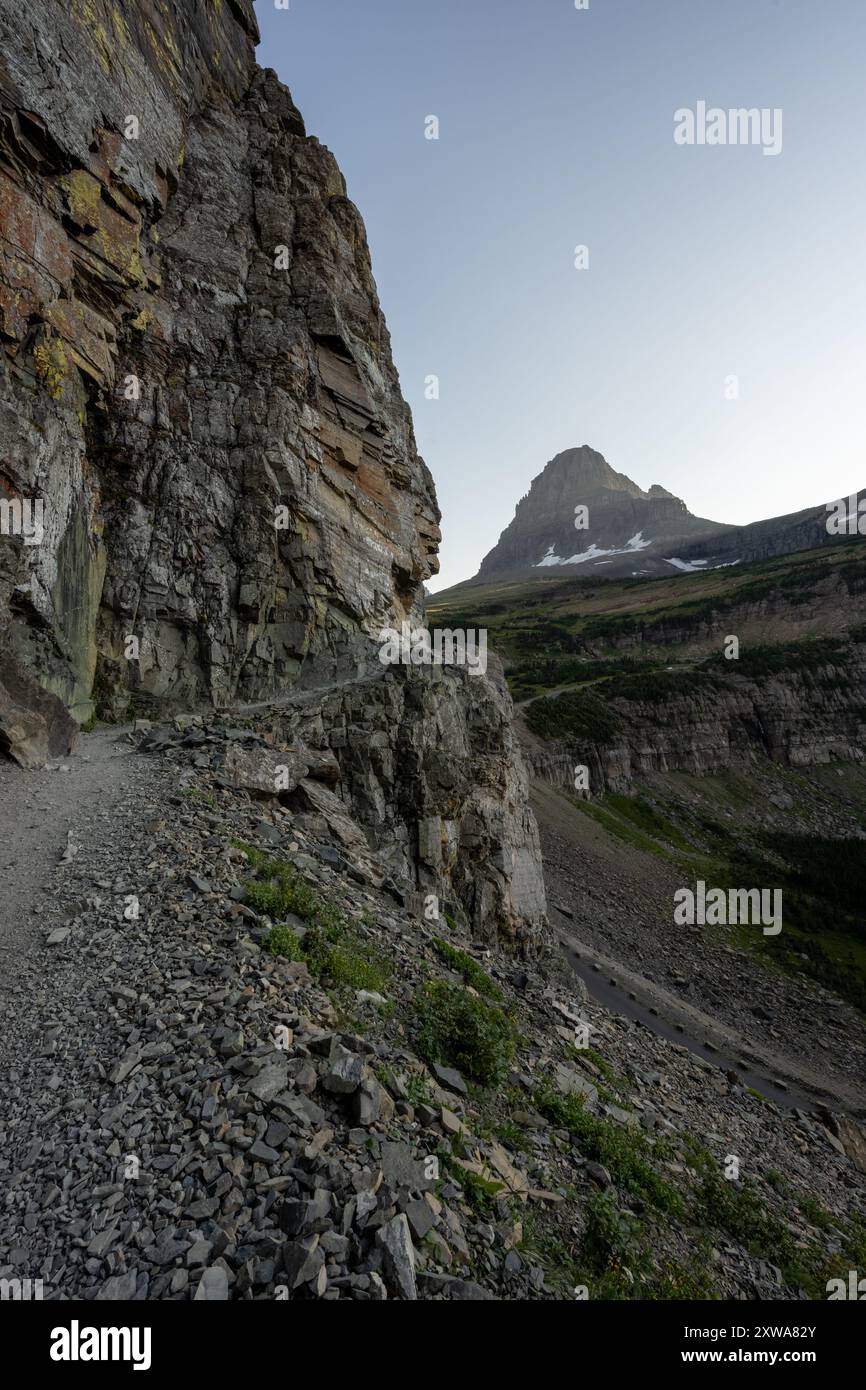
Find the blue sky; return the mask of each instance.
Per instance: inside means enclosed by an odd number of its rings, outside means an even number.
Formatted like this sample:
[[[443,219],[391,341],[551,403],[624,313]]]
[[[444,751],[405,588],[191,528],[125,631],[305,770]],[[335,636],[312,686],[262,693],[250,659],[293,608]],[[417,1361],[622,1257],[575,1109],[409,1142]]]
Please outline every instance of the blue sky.
[[[419,447],[434,475],[443,516],[442,572],[433,589],[470,577],[510,520],[517,501],[554,453],[586,442],[644,487],[660,482],[700,515],[736,523],[791,511],[866,487],[866,277],[863,267],[866,214],[866,4],[861,0],[592,0],[583,12],[570,0],[290,0],[290,10],[256,0],[262,38],[257,57],[289,86],[310,131],[333,150],[366,222],[378,284],[404,392],[413,410]],[[781,108],[783,143],[777,158],[752,145],[682,146],[674,142],[674,112],[703,100],[711,107]],[[439,117],[439,140],[425,140],[425,118]],[[425,399],[425,379],[440,377],[439,400]],[[589,247],[589,269],[573,266],[577,245]]]

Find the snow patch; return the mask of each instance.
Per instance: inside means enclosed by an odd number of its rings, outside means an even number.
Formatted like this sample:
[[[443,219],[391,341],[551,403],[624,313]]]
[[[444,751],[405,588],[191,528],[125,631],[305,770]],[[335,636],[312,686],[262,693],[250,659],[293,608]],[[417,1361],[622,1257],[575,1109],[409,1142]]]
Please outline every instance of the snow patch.
[[[604,557],[623,555],[646,549],[652,544],[652,540],[644,540],[640,530],[621,548],[604,549],[592,544],[584,551],[567,558],[555,556],[553,544],[549,547],[542,559],[533,568],[562,565],[575,565],[593,561],[609,562]]]
[[[687,562],[677,558],[666,559],[666,562],[683,572],[691,573],[698,572],[707,565],[707,561],[703,560],[692,562]]]
[[[706,571],[706,569],[715,570],[722,568],[733,567],[742,562],[739,558],[733,561],[709,566],[707,560],[697,560],[690,563],[677,558],[665,558],[665,562],[686,573],[694,573]]]

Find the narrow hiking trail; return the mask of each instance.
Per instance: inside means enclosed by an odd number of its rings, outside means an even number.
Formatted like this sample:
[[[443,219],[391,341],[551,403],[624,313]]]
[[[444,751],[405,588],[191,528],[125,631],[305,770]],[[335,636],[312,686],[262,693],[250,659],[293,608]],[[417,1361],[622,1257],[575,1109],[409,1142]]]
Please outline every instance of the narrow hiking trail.
[[[39,902],[91,842],[106,833],[128,782],[135,755],[122,727],[80,735],[74,752],[68,759],[39,770],[26,769],[0,759],[0,896],[0,978],[5,988],[14,970],[11,959],[25,951],[40,934]]]
[[[0,980],[6,988],[14,971],[14,957],[26,951],[35,939],[41,939],[39,901],[46,895],[50,896],[71,863],[111,826],[115,809],[122,796],[135,755],[123,728],[116,727],[80,735],[75,751],[68,759],[41,770],[25,770],[6,760],[0,760]]]

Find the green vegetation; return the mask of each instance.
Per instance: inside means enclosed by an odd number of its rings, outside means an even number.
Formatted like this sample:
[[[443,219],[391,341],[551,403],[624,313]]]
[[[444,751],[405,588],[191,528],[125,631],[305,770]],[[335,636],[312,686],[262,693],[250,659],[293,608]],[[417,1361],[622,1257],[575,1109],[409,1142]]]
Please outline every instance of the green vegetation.
[[[573,1244],[570,1248],[562,1238],[539,1220],[536,1213],[528,1211],[523,1220],[523,1236],[517,1248],[526,1260],[543,1268],[547,1288],[567,1298],[575,1298],[575,1291],[580,1286],[588,1287],[590,1282],[578,1260],[578,1252]]]
[[[749,814],[760,795],[731,773],[700,779],[722,810],[731,806],[737,815],[727,822],[679,798],[668,813],[656,784],[651,799],[639,789],[633,797],[613,794],[592,801],[571,797],[574,807],[622,843],[675,864],[692,881],[700,878],[717,886],[778,888],[782,891],[783,931],[769,938],[749,927],[734,928],[734,939],[740,947],[760,953],[770,966],[809,976],[866,1014],[866,923],[861,906],[866,899],[866,840],[841,836],[824,838],[756,829],[749,822]],[[802,794],[795,773],[786,774],[794,795]]]
[[[591,1196],[586,1207],[584,1232],[581,1247],[581,1257],[593,1275],[602,1277],[617,1273],[637,1260],[639,1224],[633,1216],[624,1212],[618,1207],[615,1195],[611,1192],[598,1192]]]
[[[245,852],[257,876],[246,883],[247,901],[259,912],[275,921],[266,940],[266,947],[274,954],[294,960],[303,960],[316,978],[347,989],[379,992],[386,987],[391,972],[389,964],[375,947],[363,940],[356,927],[301,879],[291,864],[269,856],[249,845],[236,845]],[[286,924],[285,918],[291,915],[300,918],[304,924],[303,936]]]
[[[728,882],[779,887],[783,894],[783,930],[777,937],[752,936],[752,945],[771,961],[793,972],[804,972],[866,1014],[866,922],[862,909],[866,887],[866,842],[859,839],[819,838],[763,831],[751,847],[735,846],[729,852]]]
[[[180,794],[192,800],[198,800],[212,808],[216,807],[216,798],[214,793],[206,791],[200,788],[184,788]]]
[[[515,1052],[515,1034],[513,1024],[502,1009],[458,986],[437,979],[426,984],[417,1002],[417,1046],[427,1062],[456,1067],[464,1074],[483,1085],[494,1085],[504,1079]]]
[[[615,1183],[645,1200],[657,1209],[672,1215],[682,1214],[682,1201],[674,1186],[659,1176],[651,1160],[657,1161],[664,1150],[659,1144],[652,1145],[642,1131],[629,1129],[614,1122],[594,1116],[585,1108],[582,1098],[574,1095],[563,1095],[551,1086],[543,1086],[533,1094],[533,1105],[556,1126],[567,1130],[575,1137],[584,1156],[603,1165],[610,1173]]]
[[[619,1208],[613,1192],[593,1193],[584,1207],[584,1229],[581,1238],[569,1248],[562,1238],[541,1227],[537,1219],[527,1216],[520,1250],[544,1269],[546,1286],[566,1297],[579,1297],[581,1288],[591,1300],[713,1300],[720,1296],[713,1280],[711,1256],[707,1242],[697,1242],[687,1264],[657,1254],[656,1225]]]
[[[271,928],[266,939],[265,947],[271,954],[295,961],[299,961],[304,959],[298,936],[292,929],[285,924],[277,924]]]
[[[583,687],[535,699],[524,710],[526,725],[538,736],[550,740],[562,739],[600,744],[610,743],[623,728],[624,714],[611,705],[616,701],[654,705],[697,696],[712,696],[731,678],[740,677],[759,681],[781,673],[803,675],[807,680],[837,688],[848,680],[840,670],[849,660],[850,644],[834,639],[808,639],[776,646],[742,646],[738,661],[727,660],[721,652],[694,664],[664,670],[649,662],[635,669],[635,663],[583,663],[587,670],[595,666],[597,686],[592,691]],[[552,675],[553,666],[544,669]]]
[[[633,823],[642,832],[664,843],[686,851],[692,851],[691,842],[673,822],[667,818],[642,794],[633,797],[617,794],[609,794],[604,803],[626,821]]]
[[[272,857],[248,845],[240,845],[259,875],[245,884],[248,903],[257,911],[279,921],[293,913],[306,921],[330,924],[339,915],[322,901],[312,888],[301,879],[291,864]]]
[[[737,661],[728,660],[720,652],[704,662],[704,667],[719,670],[751,679],[758,679],[777,674],[817,674],[825,668],[848,662],[849,644],[838,639],[810,638],[782,644],[754,646],[742,645]],[[825,673],[823,683],[838,689],[840,678],[838,670]]]
[[[663,814],[642,794],[632,797],[616,794],[610,794],[593,801],[572,797],[572,804],[583,814],[594,821],[619,840],[635,848],[679,863],[685,855],[692,859],[695,852],[692,842],[681,828]]]
[[[617,699],[635,703],[656,704],[680,698],[693,698],[697,695],[712,694],[718,684],[712,673],[697,665],[686,668],[677,668],[670,670],[654,670],[642,675],[625,676],[607,682],[604,689],[605,698],[610,700]]]
[[[609,676],[635,674],[653,667],[654,663],[643,663],[628,657],[598,660],[583,655],[579,656],[545,654],[545,656],[524,661],[510,667],[508,671],[509,684],[515,699],[519,700],[527,696],[564,685],[588,684]],[[570,645],[583,648],[584,643],[576,638],[569,638]]]
[[[542,738],[551,739],[567,738],[602,744],[612,741],[619,727],[617,716],[594,694],[575,689],[554,697],[537,699],[526,708],[525,717],[528,727]]]
[[[698,660],[707,653],[707,632],[724,633],[765,603],[796,605],[824,597],[834,585],[843,612],[846,599],[866,594],[866,547],[859,538],[825,547],[715,571],[644,579],[556,578],[544,576],[459,587],[453,594],[437,594],[427,606],[432,620],[440,626],[487,627],[491,646],[504,658],[509,682],[517,700],[568,685],[638,676],[643,682],[661,667],[680,657],[685,645],[693,642]],[[759,678],[772,672],[773,657],[750,656],[744,641],[739,662],[704,666],[704,679],[735,670]],[[809,670],[814,657],[820,665],[821,652],[794,652],[782,660],[793,660],[794,669]],[[668,698],[665,686],[651,682],[648,695],[625,688],[622,698]],[[866,625],[862,621],[851,628],[851,640],[863,641]]]
[[[835,1223],[835,1218],[813,1198],[807,1194],[794,1195],[795,1203],[803,1215],[813,1226],[825,1230],[831,1228]]]
[[[663,856],[663,851],[655,841],[622,820],[608,809],[603,801],[589,801],[572,797],[572,803],[583,815],[592,820],[618,839],[631,846],[647,853]]]
[[[467,1200],[482,1217],[489,1217],[495,1213],[496,1203],[506,1190],[503,1183],[488,1179],[465,1168],[455,1158],[448,1156],[445,1160],[450,1173],[463,1189]]]
[[[434,948],[448,966],[463,977],[465,983],[473,988],[480,994],[494,1000],[501,1000],[502,994],[495,982],[486,974],[474,958],[467,953],[452,946],[438,936],[433,942]]]
[[[639,631],[647,632],[651,640],[659,640],[659,629],[675,629],[719,619],[737,608],[776,598],[791,604],[801,603],[815,596],[819,585],[836,573],[850,594],[863,592],[866,582],[866,552],[855,544],[852,550],[844,546],[844,554],[857,557],[844,561],[841,547],[830,557],[824,549],[738,567],[735,574],[729,570],[721,581],[717,572],[691,576],[678,590],[686,596],[679,602],[671,592],[672,602],[662,603],[641,613],[609,614],[589,619],[582,625],[581,636],[586,639],[608,638],[616,640]],[[705,585],[714,591],[700,592]]]
[[[718,1162],[700,1142],[692,1138],[687,1143],[687,1159],[697,1171],[700,1182],[693,1199],[690,1220],[712,1231],[722,1231],[739,1242],[752,1254],[777,1266],[787,1286],[813,1299],[826,1299],[827,1281],[834,1277],[843,1277],[851,1267],[866,1267],[866,1225],[859,1216],[846,1221],[836,1220],[808,1197],[789,1194],[790,1199],[813,1224],[825,1230],[834,1225],[843,1238],[839,1253],[830,1257],[817,1243],[805,1245],[798,1243],[786,1224],[770,1211],[759,1187],[751,1180],[731,1181],[723,1176]]]
[[[583,1059],[592,1064],[614,1090],[619,1091],[628,1087],[629,1083],[626,1077],[617,1072],[603,1056],[595,1049],[590,1047],[579,1049],[573,1049],[578,1061]]]
[[[409,1101],[415,1106],[423,1104],[429,1105],[433,1103],[433,1093],[431,1083],[427,1077],[416,1072],[411,1074],[406,1081],[406,1091]]]

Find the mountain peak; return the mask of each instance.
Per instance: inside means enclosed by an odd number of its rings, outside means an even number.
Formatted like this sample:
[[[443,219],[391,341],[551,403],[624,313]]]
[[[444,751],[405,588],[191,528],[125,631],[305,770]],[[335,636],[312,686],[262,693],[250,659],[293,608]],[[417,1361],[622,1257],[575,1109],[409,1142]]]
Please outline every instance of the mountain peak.
[[[532,489],[538,485],[549,486],[553,480],[564,480],[579,488],[602,485],[617,491],[626,490],[637,495],[644,495],[639,487],[623,474],[616,472],[600,452],[587,445],[582,445],[561,452],[554,457],[532,483]]]
[[[486,577],[495,572],[537,570],[558,566],[588,565],[592,569],[602,567],[600,572],[642,573],[639,553],[659,544],[667,545],[696,530],[704,534],[714,526],[691,516],[683,501],[656,483],[647,493],[627,475],[616,471],[599,451],[585,444],[559,452],[533,480],[527,494],[518,503],[513,522],[504,530],[496,547],[483,559],[479,574]]]

